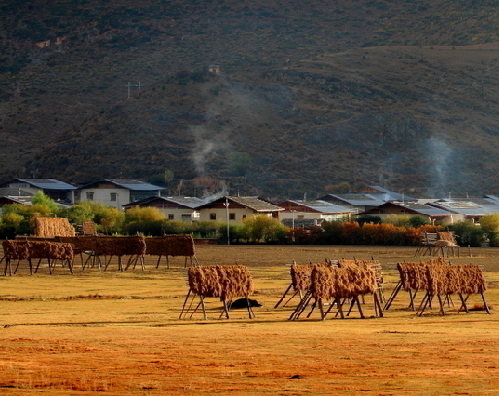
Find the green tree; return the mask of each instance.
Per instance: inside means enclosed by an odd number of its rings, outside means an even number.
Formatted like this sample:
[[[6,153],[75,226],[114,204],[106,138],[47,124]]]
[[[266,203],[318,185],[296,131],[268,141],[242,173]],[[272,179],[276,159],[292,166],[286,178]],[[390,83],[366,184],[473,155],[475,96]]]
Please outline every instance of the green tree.
[[[165,214],[161,212],[158,208],[154,207],[142,207],[136,206],[129,209],[125,212],[125,223],[138,222],[143,222],[158,221],[163,220],[166,218]]]
[[[360,215],[355,218],[355,220],[361,225],[362,225],[366,223],[370,223],[379,224],[383,221],[382,220],[380,216],[368,215]]]
[[[267,243],[274,243],[284,239],[288,230],[278,219],[267,216],[267,215],[262,214],[249,217],[243,220],[247,230],[247,234],[250,242],[259,242],[263,241]]]
[[[480,218],[480,223],[482,230],[486,233],[489,240],[490,246],[496,247],[499,246],[499,213],[495,213],[493,214],[485,215]]]
[[[35,205],[43,205],[47,206],[52,214],[56,214],[59,210],[60,206],[52,199],[46,195],[43,191],[37,191],[32,198],[32,204]]]
[[[470,245],[468,246],[478,247],[485,242],[485,234],[481,226],[470,221],[464,220],[448,226],[449,231],[453,231],[457,237],[459,244],[463,246]]]
[[[411,216],[409,220],[409,225],[412,227],[417,228],[424,225],[428,225],[431,224],[430,220],[428,217],[420,215],[414,215],[416,216]]]
[[[63,212],[71,221],[79,223],[85,221],[93,221],[97,226],[98,230],[106,234],[113,233],[121,233],[123,230],[123,226],[125,215],[123,212],[116,208],[92,201],[84,201]]]

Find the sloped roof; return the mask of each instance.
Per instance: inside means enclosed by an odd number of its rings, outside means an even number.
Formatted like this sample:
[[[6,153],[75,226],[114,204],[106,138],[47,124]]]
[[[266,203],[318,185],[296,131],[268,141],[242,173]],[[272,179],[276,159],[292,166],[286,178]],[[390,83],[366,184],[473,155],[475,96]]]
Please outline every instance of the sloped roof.
[[[403,201],[401,202],[410,201],[417,201],[417,199],[404,194],[397,193],[378,186],[369,186],[373,189],[379,191],[379,193],[371,193],[371,192],[368,194],[379,199],[381,199],[386,202],[389,201]]]
[[[323,200],[329,196],[353,206],[376,206],[380,205],[384,203],[384,201],[369,195],[370,194],[356,193],[348,193],[346,194],[329,194],[321,198]]]
[[[175,204],[179,206],[184,206],[184,207],[193,209],[206,202],[204,200],[196,197],[166,197],[156,196],[154,197],[149,197],[123,206],[125,207],[140,206],[146,206],[149,204],[161,202],[167,203],[168,202]]]
[[[450,215],[453,213],[441,208],[434,207],[430,205],[413,203],[406,203],[404,204],[397,204],[400,206],[406,207],[419,213],[424,215],[431,216],[445,216]],[[394,204],[396,203],[391,203]]]
[[[15,204],[28,205],[32,205],[32,196],[26,196],[14,197],[10,196],[0,195],[0,204]]]
[[[494,203],[492,199],[485,204],[481,204],[471,201],[442,200],[434,202],[430,204],[437,207],[443,208],[454,213],[459,214],[470,216],[481,216],[494,213],[499,213],[499,202]]]
[[[210,207],[217,204],[224,203],[226,199],[229,201],[229,208],[231,202],[244,206],[256,212],[266,213],[267,212],[283,211],[285,208],[280,207],[259,199],[255,197],[241,197],[229,196],[225,196],[214,200],[208,203],[198,206],[197,209],[201,209],[205,208]]]
[[[440,216],[440,217],[452,215],[454,213],[447,210],[446,209],[424,204],[410,203],[401,203],[387,202],[379,206],[365,211],[358,214],[377,214],[377,212],[385,207],[398,207],[406,209],[407,211],[415,214],[419,214],[433,217]]]
[[[333,214],[342,213],[353,213],[356,211],[345,206],[337,205],[321,200],[309,201],[293,200],[289,200],[284,202],[290,202],[298,206],[307,207],[317,212],[324,213],[335,213]]]
[[[131,179],[106,179],[102,180],[89,183],[80,189],[92,188],[91,187],[100,183],[105,182],[113,184],[119,187],[133,191],[160,191],[165,189],[163,188],[143,181]]]
[[[29,192],[23,190],[11,188],[0,188],[0,196],[11,197],[11,198],[24,197],[29,197],[33,196],[33,194]]]
[[[78,188],[74,186],[65,182],[60,181],[55,179],[15,179],[3,184],[9,184],[15,182],[21,182],[29,184],[37,188],[44,190],[75,190]]]

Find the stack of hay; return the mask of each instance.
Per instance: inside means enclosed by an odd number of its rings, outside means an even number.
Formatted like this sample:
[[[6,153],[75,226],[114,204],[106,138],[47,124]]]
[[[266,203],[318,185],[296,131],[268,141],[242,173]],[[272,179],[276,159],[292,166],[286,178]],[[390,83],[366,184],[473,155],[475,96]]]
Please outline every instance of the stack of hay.
[[[38,237],[48,238],[52,238],[56,236],[75,236],[75,231],[74,227],[70,224],[68,218],[43,218],[39,217],[35,219],[35,235]]]

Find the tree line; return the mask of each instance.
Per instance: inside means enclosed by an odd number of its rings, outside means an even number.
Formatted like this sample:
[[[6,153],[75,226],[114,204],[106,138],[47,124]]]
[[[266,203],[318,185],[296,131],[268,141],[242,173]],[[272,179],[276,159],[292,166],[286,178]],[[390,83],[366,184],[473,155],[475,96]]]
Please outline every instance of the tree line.
[[[358,245],[382,245],[415,246],[421,244],[421,232],[454,231],[459,245],[464,246],[481,246],[486,243],[492,246],[499,246],[499,213],[482,216],[479,224],[464,220],[451,225],[433,224],[424,216],[405,216],[391,215],[382,219],[377,216],[359,216],[354,220],[323,221],[321,225],[308,229],[287,227],[277,219],[262,214],[246,218],[242,224],[227,224],[221,221],[196,221],[190,222],[170,220],[155,207],[135,207],[124,212],[116,208],[92,201],[86,201],[67,207],[61,207],[41,191],[34,195],[31,205],[16,204],[3,206],[0,217],[0,238],[5,239],[12,239],[19,235],[32,235],[34,231],[34,218],[39,217],[66,217],[75,226],[91,221],[95,223],[98,233],[109,235],[134,235],[157,236],[167,234],[190,234],[197,238],[216,238],[221,243],[239,244],[246,243],[289,244]]]

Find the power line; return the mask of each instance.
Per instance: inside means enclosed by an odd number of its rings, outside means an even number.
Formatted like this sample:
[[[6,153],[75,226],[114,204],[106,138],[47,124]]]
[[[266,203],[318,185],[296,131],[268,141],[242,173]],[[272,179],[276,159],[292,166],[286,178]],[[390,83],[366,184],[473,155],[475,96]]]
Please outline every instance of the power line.
[[[143,85],[139,80],[139,83],[137,84],[131,84],[129,81],[128,84],[126,86],[128,89],[128,99],[130,99],[131,95],[131,87],[138,87],[140,92],[140,87],[145,85]]]

